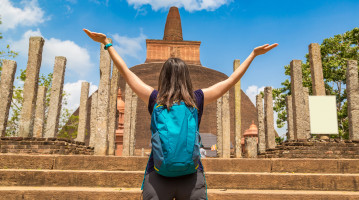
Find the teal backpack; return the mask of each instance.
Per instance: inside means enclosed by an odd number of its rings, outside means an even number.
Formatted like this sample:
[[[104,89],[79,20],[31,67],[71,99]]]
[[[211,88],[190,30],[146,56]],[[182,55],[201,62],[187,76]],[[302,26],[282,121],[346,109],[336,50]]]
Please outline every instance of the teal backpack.
[[[166,106],[155,104],[151,117],[151,129],[152,135],[151,139],[154,164],[154,169],[159,174],[168,177],[175,177],[195,173],[199,165],[201,140],[198,130],[198,112],[196,108],[187,106],[182,100],[180,103],[174,103],[169,111],[168,111]]]

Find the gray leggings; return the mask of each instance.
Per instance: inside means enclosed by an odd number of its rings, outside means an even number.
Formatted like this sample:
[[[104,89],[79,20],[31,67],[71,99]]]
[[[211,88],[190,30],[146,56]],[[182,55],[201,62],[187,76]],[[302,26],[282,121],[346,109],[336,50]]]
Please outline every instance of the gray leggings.
[[[173,200],[174,198],[177,200],[206,200],[206,188],[204,176],[203,172],[198,170],[197,173],[192,174],[178,177],[165,177],[160,175],[153,171],[145,176],[145,180],[143,188],[143,200]]]

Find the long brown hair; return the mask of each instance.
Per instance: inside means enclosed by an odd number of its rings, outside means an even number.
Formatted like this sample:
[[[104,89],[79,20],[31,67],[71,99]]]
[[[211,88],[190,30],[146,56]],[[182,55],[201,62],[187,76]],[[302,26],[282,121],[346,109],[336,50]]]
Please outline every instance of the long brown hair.
[[[158,91],[159,91],[157,99],[157,103],[162,105],[166,105],[168,110],[169,110],[174,103],[174,101],[183,101],[188,106],[192,106],[197,108],[192,87],[192,82],[190,77],[188,68],[185,62],[178,58],[169,58],[162,67],[159,78],[158,87]]]

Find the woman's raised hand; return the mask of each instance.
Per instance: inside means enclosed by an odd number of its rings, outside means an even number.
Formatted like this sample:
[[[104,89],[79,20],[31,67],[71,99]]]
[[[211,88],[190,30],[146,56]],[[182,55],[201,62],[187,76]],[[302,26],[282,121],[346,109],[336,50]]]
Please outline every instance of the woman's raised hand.
[[[101,33],[92,32],[87,29],[83,29],[84,32],[93,40],[97,42],[104,43],[102,44],[107,44],[108,42],[106,35]]]
[[[269,51],[279,45],[276,43],[272,44],[273,45],[266,44],[262,46],[256,47],[253,51],[254,55],[256,56],[267,53]]]

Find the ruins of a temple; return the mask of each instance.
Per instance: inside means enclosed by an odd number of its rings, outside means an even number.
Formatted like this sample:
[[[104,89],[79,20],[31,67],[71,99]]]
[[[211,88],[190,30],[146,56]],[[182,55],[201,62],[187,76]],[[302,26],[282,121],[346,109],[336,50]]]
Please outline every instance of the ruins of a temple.
[[[176,7],[172,7],[168,14],[164,32],[163,40],[146,39],[147,53],[147,57],[144,64],[137,65],[130,68],[140,79],[151,86],[156,89],[158,85],[158,79],[161,67],[166,60],[171,57],[178,57],[185,61],[188,65],[194,90],[208,87],[229,77],[220,72],[201,65],[200,58],[200,46],[201,42],[197,41],[187,41],[183,40],[181,22],[179,11]],[[148,109],[140,99],[137,105],[136,134],[135,143],[137,149],[145,148],[149,149],[151,133],[149,129],[150,125],[150,119]],[[256,108],[245,93],[241,90],[240,99],[240,113],[242,126],[240,132],[243,133],[253,120],[257,125]],[[216,113],[217,107],[216,103],[208,104],[204,109],[199,132],[204,133],[211,133],[217,135],[217,118]],[[231,112],[235,110],[235,93],[233,87],[229,92],[230,126],[230,140],[233,145],[235,144],[235,112]],[[123,79],[120,79],[120,87],[124,94],[127,94],[125,90],[125,83]],[[126,95],[124,98],[126,104]]]

